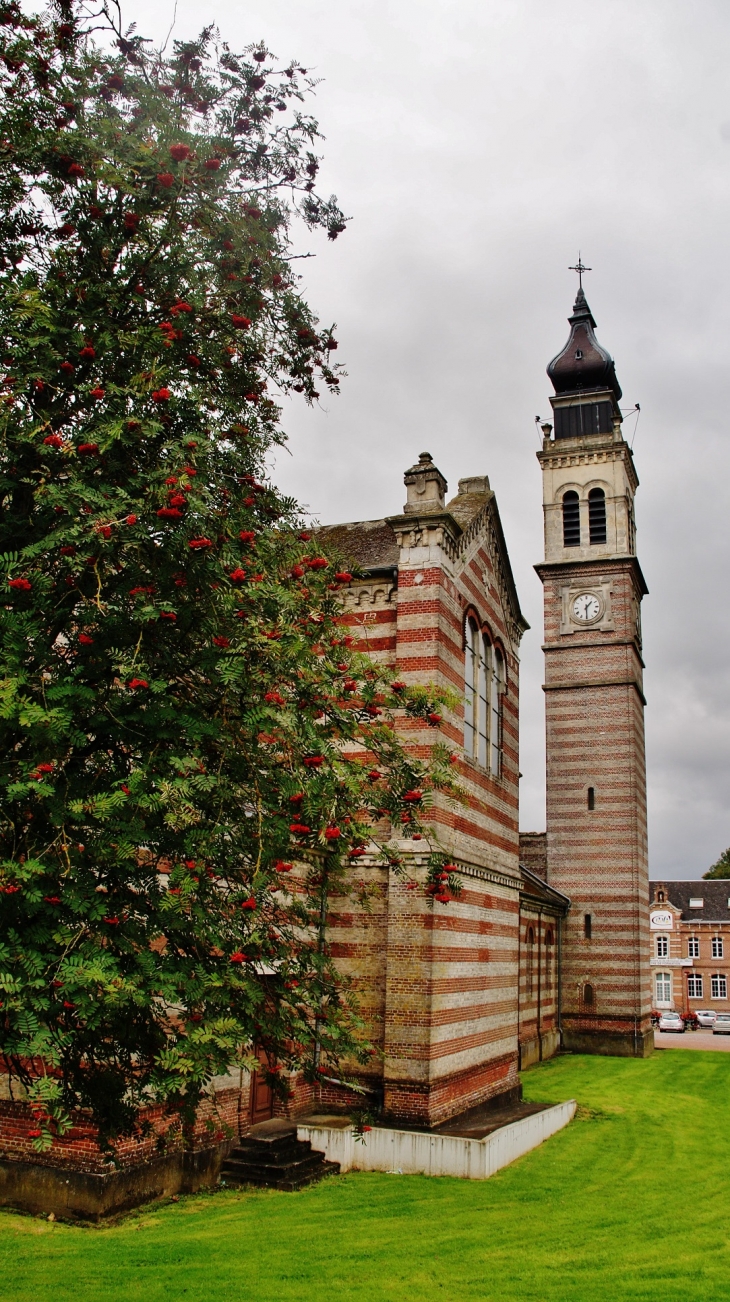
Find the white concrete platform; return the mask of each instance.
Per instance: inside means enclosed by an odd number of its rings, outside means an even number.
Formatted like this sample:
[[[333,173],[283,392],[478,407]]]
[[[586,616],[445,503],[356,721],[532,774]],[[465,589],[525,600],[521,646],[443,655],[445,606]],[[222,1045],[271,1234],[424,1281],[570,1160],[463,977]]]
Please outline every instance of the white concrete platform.
[[[338,1162],[343,1173],[350,1170],[378,1171],[388,1173],[448,1176],[470,1179],[486,1179],[542,1143],[570,1122],[576,1112],[576,1101],[570,1100],[525,1117],[504,1126],[481,1139],[471,1139],[443,1134],[374,1127],[357,1140],[351,1123],[328,1118],[328,1124],[298,1124],[297,1138],[310,1141],[313,1149],[323,1152],[327,1160]]]

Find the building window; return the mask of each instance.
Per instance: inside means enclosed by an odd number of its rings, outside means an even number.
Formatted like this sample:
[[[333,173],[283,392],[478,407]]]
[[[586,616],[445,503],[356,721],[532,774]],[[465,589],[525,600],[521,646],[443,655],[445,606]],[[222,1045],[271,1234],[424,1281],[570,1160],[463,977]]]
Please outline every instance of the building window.
[[[499,775],[501,770],[502,754],[502,706],[504,690],[504,661],[500,652],[496,647],[491,649],[492,672],[491,677],[490,708],[490,771],[495,775]]]
[[[580,546],[580,505],[578,493],[574,490],[569,490],[564,493],[562,501],[563,523],[563,537],[564,547]]]
[[[699,937],[695,936],[688,937],[688,957],[693,958],[700,958],[700,944]]]
[[[590,983],[585,983],[583,990],[583,1003],[586,1008],[592,1008],[595,1004],[595,993],[594,986]]]
[[[465,629],[465,672],[464,695],[464,749],[467,755],[474,756],[476,747],[478,698],[476,689],[477,683],[479,633],[473,621],[468,618]]]
[[[488,763],[489,747],[489,707],[491,647],[482,634],[478,640],[477,709],[476,727],[477,733],[476,745],[478,762],[486,768]]]
[[[494,775],[500,775],[502,760],[502,718],[504,687],[504,660],[501,653],[477,627],[471,618],[466,621],[465,634],[464,702],[464,749],[466,754],[474,758]]]
[[[656,956],[660,958],[667,958],[669,955],[669,938],[665,935],[660,935],[656,937]]]
[[[671,973],[667,972],[660,972],[655,974],[655,980],[656,1000],[657,1006],[669,1004],[672,1000],[672,980]]]
[[[589,520],[589,536],[591,545],[606,543],[607,539],[606,520],[606,507],[604,490],[600,488],[592,488],[588,496]]]
[[[711,944],[712,954],[712,958],[723,958],[723,938],[719,936],[713,936]]]
[[[595,791],[594,787],[588,787],[587,792],[587,807],[589,811],[595,811]]]
[[[687,992],[689,998],[699,999],[703,999],[703,981],[702,976],[695,974],[689,974],[687,980]]]
[[[526,940],[527,944],[527,984],[528,994],[532,997],[534,990],[534,932],[532,927],[528,927]]]
[[[585,938],[590,939],[592,935],[592,914],[584,914],[584,934]]]
[[[713,974],[711,977],[711,994],[713,999],[727,999],[727,980],[725,974]]]
[[[657,901],[659,902],[663,902],[665,897],[664,896],[664,892],[660,890],[657,894]]]
[[[546,993],[550,996],[553,986],[553,949],[554,939],[552,930],[548,928],[545,938],[545,977]]]

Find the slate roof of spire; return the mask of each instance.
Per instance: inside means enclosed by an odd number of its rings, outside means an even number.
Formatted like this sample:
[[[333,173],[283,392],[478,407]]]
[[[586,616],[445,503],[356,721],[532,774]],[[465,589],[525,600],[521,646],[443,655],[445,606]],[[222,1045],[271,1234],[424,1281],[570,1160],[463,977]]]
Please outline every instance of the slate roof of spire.
[[[586,300],[584,292],[581,287],[576,297],[573,313],[569,319],[571,326],[571,333],[565,346],[548,365],[547,372],[557,394],[611,389],[617,401],[621,398],[622,392],[616,377],[614,362],[607,350],[599,344],[594,333],[596,324]]]

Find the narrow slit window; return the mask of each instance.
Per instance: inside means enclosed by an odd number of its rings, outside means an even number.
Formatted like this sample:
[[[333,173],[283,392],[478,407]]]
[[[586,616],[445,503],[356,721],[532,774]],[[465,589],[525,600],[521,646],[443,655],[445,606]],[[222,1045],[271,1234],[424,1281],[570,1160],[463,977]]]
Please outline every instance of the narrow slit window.
[[[595,993],[593,985],[589,983],[585,983],[583,990],[583,1002],[586,1007],[593,1007],[595,1003]]]
[[[580,546],[580,504],[578,494],[575,490],[568,490],[563,496],[562,502],[563,524],[563,542],[565,547]]]
[[[584,914],[584,935],[588,940],[592,935],[592,914]]]
[[[592,488],[588,496],[589,518],[589,536],[591,545],[603,544],[607,542],[606,506],[604,489],[598,488]]]
[[[594,787],[588,787],[587,792],[587,806],[589,811],[593,811],[595,808],[595,791]]]

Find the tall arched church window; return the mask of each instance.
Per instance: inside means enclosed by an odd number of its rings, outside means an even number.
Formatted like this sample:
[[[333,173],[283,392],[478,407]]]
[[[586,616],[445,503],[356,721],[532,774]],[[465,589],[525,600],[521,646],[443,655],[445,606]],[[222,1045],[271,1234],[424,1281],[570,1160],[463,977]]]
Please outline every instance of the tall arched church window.
[[[589,536],[591,545],[606,543],[607,539],[606,512],[605,492],[600,488],[592,488],[588,496],[589,518]]]
[[[478,713],[478,691],[477,691],[480,654],[479,648],[480,638],[479,632],[475,624],[471,619],[467,619],[465,629],[465,666],[464,689],[464,750],[467,755],[475,757]]]
[[[479,638],[478,691],[477,743],[477,756],[479,763],[486,768],[488,764],[489,750],[489,726],[490,722],[489,707],[489,699],[492,661],[492,649],[487,639],[482,634]]]
[[[496,647],[491,649],[492,653],[491,660],[490,722],[489,726],[490,740],[490,754],[489,769],[495,775],[499,775],[501,770],[502,754],[502,710],[504,687],[504,661],[500,652]]]
[[[465,628],[464,698],[464,749],[466,754],[476,759],[485,769],[498,776],[501,771],[502,755],[502,700],[505,688],[504,660],[502,654],[477,627],[473,619],[468,617]]]
[[[563,525],[563,543],[565,547],[580,546],[580,506],[578,493],[574,490],[569,490],[564,493],[562,501]]]

